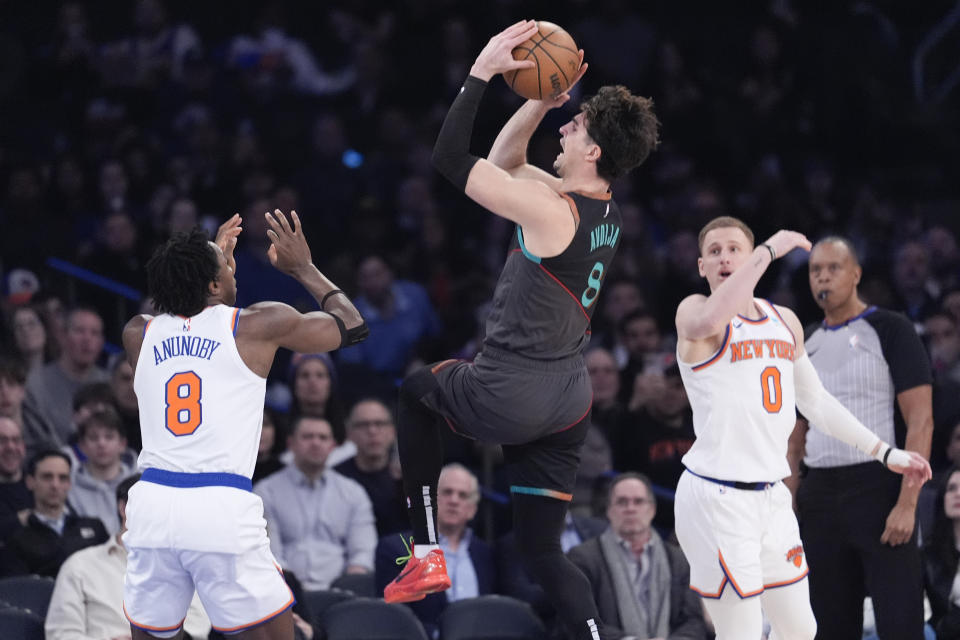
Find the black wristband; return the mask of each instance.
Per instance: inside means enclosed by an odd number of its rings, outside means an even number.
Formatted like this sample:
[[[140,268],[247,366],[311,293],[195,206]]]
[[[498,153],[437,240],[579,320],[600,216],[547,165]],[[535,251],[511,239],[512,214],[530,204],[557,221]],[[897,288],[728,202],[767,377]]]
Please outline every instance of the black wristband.
[[[884,455],[882,460],[882,464],[886,467],[889,468],[887,463],[888,459],[889,456],[893,449],[893,447],[888,445],[888,448]]]
[[[776,253],[772,246],[766,243],[762,243],[760,246],[765,248],[769,251],[771,259],[771,262],[775,261],[777,257]]]
[[[324,295],[320,302],[320,306],[321,310],[324,310],[325,304],[328,298],[336,294],[343,294],[344,292],[339,289],[334,289]]]
[[[460,92],[449,109],[434,147],[432,158],[435,168],[446,178],[461,190],[465,190],[469,174],[479,158],[470,154],[469,149],[473,126],[480,102],[487,86],[487,82],[473,76],[468,76],[463,85]]]

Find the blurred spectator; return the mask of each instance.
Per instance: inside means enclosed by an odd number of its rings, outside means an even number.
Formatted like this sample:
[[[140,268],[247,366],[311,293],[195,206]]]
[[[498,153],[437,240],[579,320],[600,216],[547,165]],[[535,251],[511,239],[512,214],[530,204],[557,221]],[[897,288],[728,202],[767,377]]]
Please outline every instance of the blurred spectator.
[[[107,373],[96,364],[104,344],[103,321],[95,310],[84,307],[77,307],[68,312],[62,354],[57,360],[46,365],[29,376],[26,383],[25,418],[25,436],[28,452],[35,451],[44,446],[59,446],[67,443],[75,431],[72,421],[73,407],[73,395],[82,385],[93,382],[102,382],[108,379]]]
[[[86,547],[106,542],[108,535],[100,519],[79,517],[67,506],[67,497],[71,484],[71,472],[70,461],[66,454],[53,450],[44,450],[35,455],[27,466],[26,485],[33,495],[35,507],[28,514],[25,524],[18,528],[7,540],[6,547],[0,550],[0,576],[27,574],[36,574],[54,577],[67,557],[76,551]]]
[[[277,416],[271,408],[265,407],[263,413],[263,419],[256,463],[252,478],[254,484],[281,469],[285,466],[278,455],[284,450],[285,437],[277,422]]]
[[[441,471],[437,492],[437,515],[438,541],[446,559],[447,572],[453,585],[447,591],[429,595],[421,601],[408,604],[424,625],[431,637],[435,637],[439,617],[448,603],[493,593],[497,583],[496,568],[492,548],[475,534],[468,524],[476,514],[480,498],[478,479],[467,468],[457,463],[449,463]],[[381,596],[384,589],[401,571],[396,559],[405,555],[406,540],[413,538],[409,530],[401,534],[389,535],[380,539],[376,552],[376,593]]]
[[[944,312],[935,312],[925,319],[923,326],[931,361],[936,379],[946,378],[960,384],[960,331],[958,331],[957,321],[950,315]]]
[[[619,373],[614,360],[609,351],[601,348],[595,348],[587,351],[584,359],[591,382],[593,394],[592,420],[580,453],[580,467],[577,473],[570,509],[575,515],[586,516],[596,513],[594,509],[594,489],[598,479],[611,472],[613,468],[611,444],[616,432],[621,427],[622,405],[616,400],[619,389]]]
[[[630,427],[620,432],[620,439],[614,443],[614,459],[616,468],[622,470],[643,470],[655,485],[667,488],[675,487],[684,468],[680,460],[692,444],[695,437],[693,429],[691,408],[681,379],[678,366],[674,364],[662,373],[652,374],[660,378],[658,389],[647,404],[632,416]]]
[[[111,535],[117,532],[121,526],[115,504],[115,496],[118,485],[133,472],[133,468],[123,462],[122,457],[126,450],[127,443],[120,417],[111,406],[94,412],[86,417],[78,424],[79,446],[86,459],[74,469],[68,501],[72,509],[81,516],[99,519]]]
[[[76,640],[80,638],[113,639],[129,638],[130,626],[123,609],[123,587],[126,568],[127,552],[122,541],[122,535],[125,530],[125,512],[129,489],[139,480],[139,473],[125,478],[114,491],[114,508],[118,513],[120,528],[105,543],[77,551],[66,560],[57,576],[45,623],[46,640]],[[206,637],[212,627],[195,592],[183,624],[184,631],[194,638]]]
[[[930,260],[927,248],[922,243],[915,241],[907,241],[896,250],[892,267],[894,292],[896,296],[896,308],[903,311],[915,323],[920,324],[937,309],[936,301],[939,291],[930,274]]]
[[[262,8],[257,21],[259,33],[254,36],[241,35],[234,38],[230,45],[228,53],[228,64],[241,70],[247,75],[247,83],[261,91],[270,91],[287,89],[316,95],[337,94],[348,88],[355,79],[354,70],[349,67],[329,74],[321,68],[310,49],[300,40],[287,33],[282,5],[278,3],[271,3]]]
[[[935,629],[937,638],[960,638],[960,603],[955,585],[960,567],[960,489],[960,467],[954,465],[944,476],[937,490],[935,505],[936,511],[932,530],[923,550],[925,588],[932,612],[930,623]]]
[[[376,532],[372,507],[366,493],[358,483],[326,467],[327,456],[336,444],[330,423],[318,417],[299,416],[292,424],[288,445],[293,454],[293,463],[255,484],[254,490],[262,498],[272,551],[281,565],[294,571],[308,590],[328,589],[335,578],[344,573],[364,573],[372,571]]]
[[[56,345],[52,338],[49,338],[42,314],[38,308],[30,305],[16,307],[11,314],[14,340],[14,351],[27,366],[27,373],[31,373],[53,359]]]
[[[290,361],[290,379],[293,395],[293,415],[323,418],[329,422],[333,430],[334,438],[339,445],[328,462],[332,467],[356,452],[353,441],[344,442],[345,430],[344,409],[340,398],[337,370],[330,355],[325,353],[308,354],[295,352]]]
[[[619,341],[626,354],[626,361],[620,372],[620,390],[617,398],[621,403],[628,404],[633,394],[635,377],[642,373],[660,373],[675,357],[669,353],[665,353],[661,350],[662,336],[656,316],[652,313],[643,309],[638,309],[625,314],[619,325]]]
[[[403,280],[396,280],[391,269],[380,256],[370,256],[361,262],[357,272],[358,294],[353,301],[370,328],[370,337],[362,343],[339,351],[342,363],[361,364],[374,372],[393,378],[399,378],[411,363],[422,340],[437,335],[440,330],[440,325],[426,292],[421,285]]]
[[[708,634],[704,623],[699,597],[689,587],[689,566],[680,548],[665,542],[651,525],[658,506],[649,479],[638,473],[625,473],[614,478],[609,488],[607,514],[611,526],[599,536],[571,549],[567,557],[583,571],[589,581],[605,628],[611,637],[707,640]]]
[[[645,307],[645,300],[638,282],[632,279],[613,279],[604,282],[600,301],[601,307],[593,322],[591,343],[595,346],[599,346],[610,350],[616,359],[618,369],[625,365],[627,360],[626,350],[619,341],[618,330],[623,319],[629,314]]]
[[[140,428],[138,401],[133,387],[134,375],[133,369],[126,358],[120,357],[114,363],[111,373],[110,386],[123,427],[123,431],[128,445],[133,451],[139,453],[142,447],[142,438]]]
[[[347,438],[356,445],[356,455],[336,465],[335,470],[341,474],[358,482],[366,491],[372,504],[379,538],[408,528],[409,524],[401,479],[391,467],[391,454],[396,445],[396,432],[393,418],[388,408],[377,399],[364,399],[355,404],[347,419]]]
[[[0,543],[26,523],[31,509],[34,505],[33,495],[27,488],[23,473],[26,454],[20,426],[8,417],[0,416]]]
[[[577,44],[590,53],[590,64],[596,77],[589,81],[601,84],[620,83],[634,91],[647,86],[657,44],[657,34],[652,24],[642,17],[635,5],[627,0],[603,0],[589,11],[591,17],[574,25],[572,33],[576,34]]]
[[[23,413],[24,407],[26,374],[24,368],[20,362],[6,357],[0,357],[0,416],[8,418],[15,422],[22,432],[24,422]]]
[[[182,80],[186,56],[199,51],[201,43],[195,31],[187,24],[173,25],[169,22],[166,6],[161,0],[139,0],[132,5],[134,33],[130,36],[106,45],[101,50],[101,74],[107,83],[115,86],[154,89],[162,87],[170,80]]]

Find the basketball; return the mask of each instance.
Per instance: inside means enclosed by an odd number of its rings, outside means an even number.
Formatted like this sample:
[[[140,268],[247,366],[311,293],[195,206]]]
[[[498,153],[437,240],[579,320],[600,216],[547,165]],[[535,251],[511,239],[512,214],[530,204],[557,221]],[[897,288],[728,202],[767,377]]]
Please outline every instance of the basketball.
[[[525,42],[513,49],[512,54],[515,60],[534,60],[536,67],[508,71],[503,74],[508,86],[520,96],[530,99],[554,98],[567,90],[571,82],[576,78],[580,62],[578,48],[571,36],[562,28],[555,24],[545,21],[537,21],[538,32]]]

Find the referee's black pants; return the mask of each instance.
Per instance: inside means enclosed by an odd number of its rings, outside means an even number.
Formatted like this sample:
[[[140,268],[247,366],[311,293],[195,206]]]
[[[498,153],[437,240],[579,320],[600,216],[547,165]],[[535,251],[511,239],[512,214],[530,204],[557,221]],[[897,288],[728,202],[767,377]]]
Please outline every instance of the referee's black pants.
[[[868,595],[872,598],[878,635],[881,640],[923,640],[923,581],[916,525],[910,542],[894,547],[880,542],[887,518],[899,495],[901,476],[892,473],[875,461],[861,464],[830,468],[810,468],[801,482],[797,495],[800,530],[809,567],[809,584],[812,608],[818,624],[817,640],[852,640],[861,638],[863,626],[863,599]]]

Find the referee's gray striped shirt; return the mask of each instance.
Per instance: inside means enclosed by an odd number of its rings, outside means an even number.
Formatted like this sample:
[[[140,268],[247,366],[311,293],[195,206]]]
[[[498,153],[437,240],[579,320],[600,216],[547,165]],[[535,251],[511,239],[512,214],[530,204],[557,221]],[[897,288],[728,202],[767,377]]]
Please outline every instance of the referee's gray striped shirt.
[[[872,307],[841,325],[833,327],[821,323],[806,339],[806,350],[825,387],[868,428],[888,443],[903,442],[895,427],[895,416],[900,416],[895,404],[897,393],[924,384],[932,384],[932,373],[926,352],[910,321],[902,314]],[[851,465],[873,460],[869,456],[819,430],[812,422],[806,440],[805,463],[810,467],[819,468]]]

